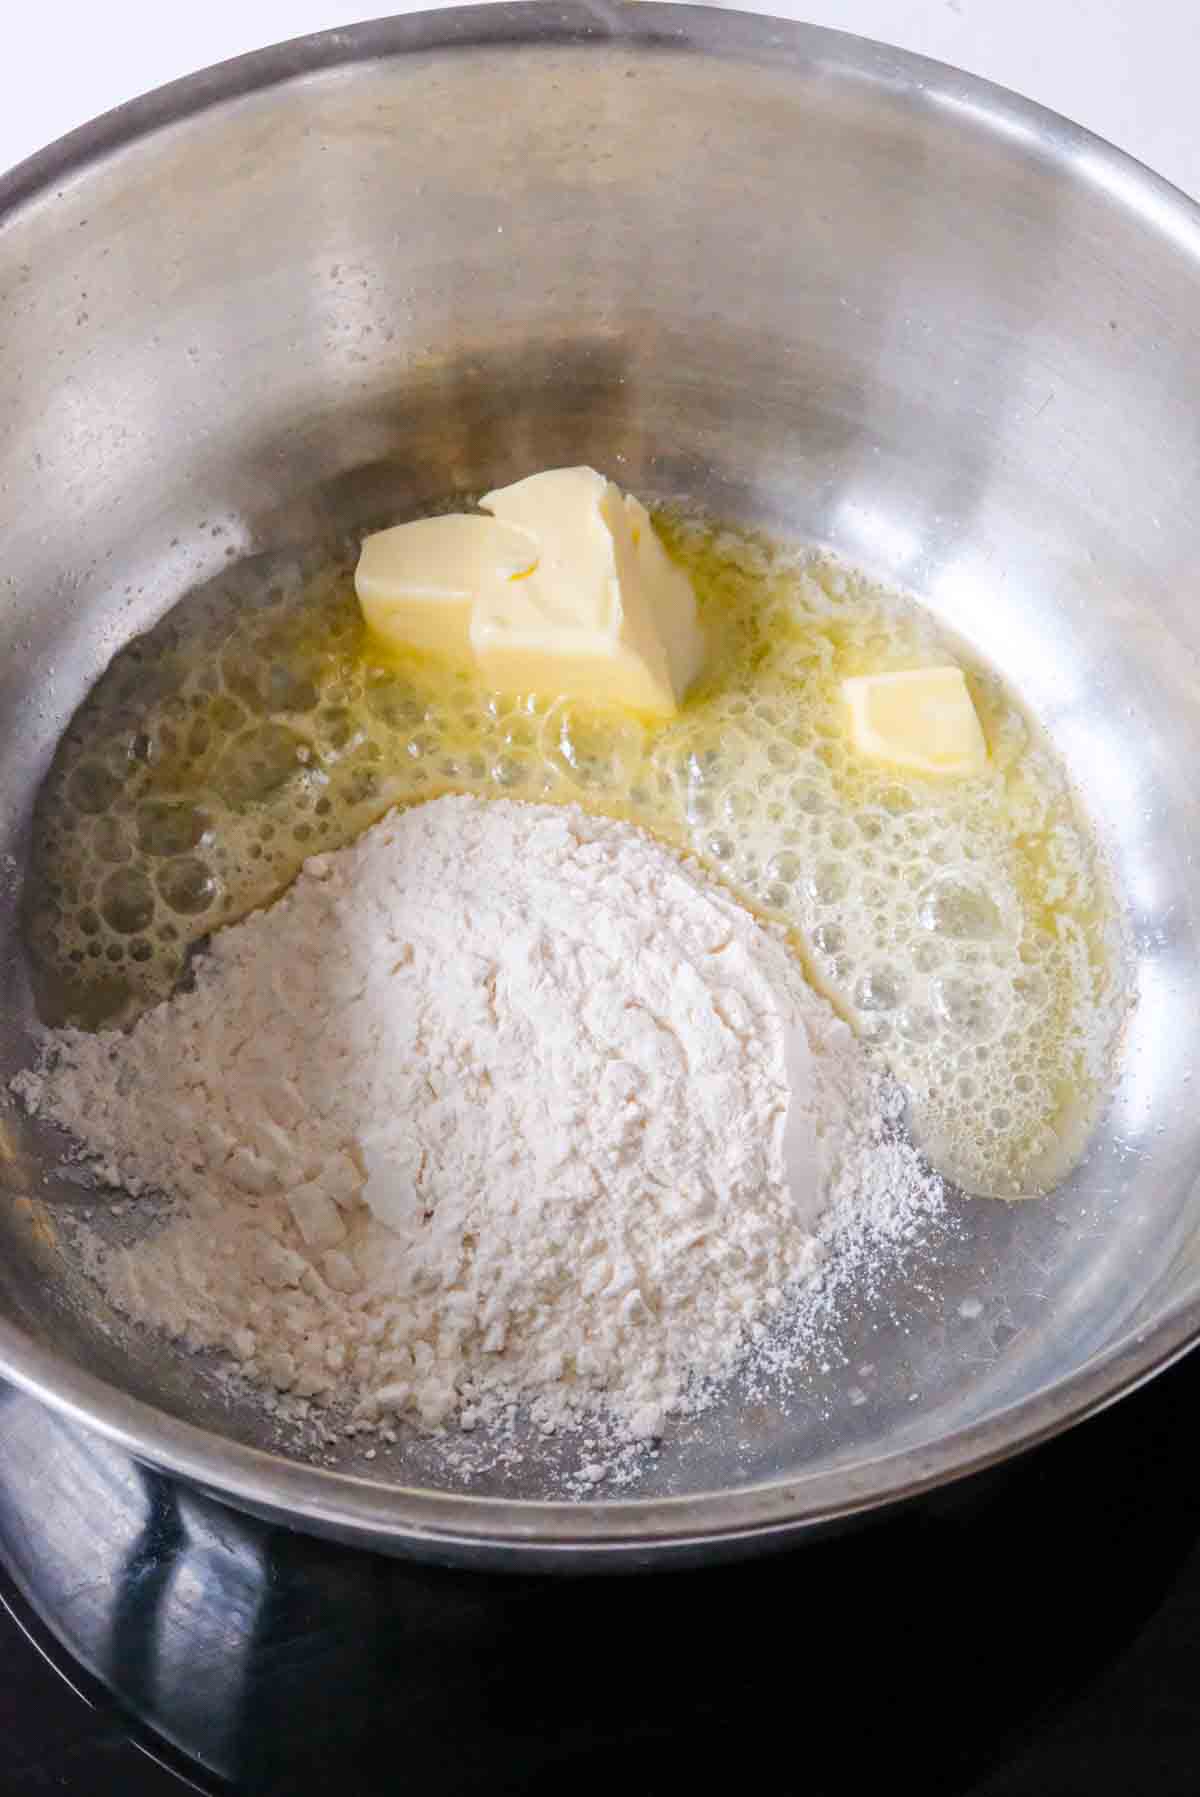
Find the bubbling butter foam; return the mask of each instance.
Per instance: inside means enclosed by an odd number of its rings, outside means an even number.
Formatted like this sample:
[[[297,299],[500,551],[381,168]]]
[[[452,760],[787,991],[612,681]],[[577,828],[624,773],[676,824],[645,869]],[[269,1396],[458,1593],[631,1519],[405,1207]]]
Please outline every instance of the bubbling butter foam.
[[[186,974],[188,955],[215,928],[267,902],[290,882],[306,855],[347,842],[389,807],[453,790],[568,803],[636,822],[706,860],[749,905],[789,925],[813,978],[907,1087],[914,1133],[937,1167],[970,1190],[1009,1195],[1045,1189],[1076,1159],[1107,1083],[1121,1014],[1121,943],[1108,876],[1058,760],[1002,682],[967,657],[917,604],[884,591],[831,560],[679,515],[658,515],[659,531],[694,583],[709,647],[705,674],[678,718],[662,723],[485,689],[474,671],[411,656],[382,666],[367,659],[349,554],[313,565],[272,557],[246,563],[193,595],[116,657],[66,733],[38,801],[25,922],[47,1021],[117,1022],[168,996]],[[966,781],[905,774],[853,754],[840,684],[847,676],[947,662],[963,664],[991,751],[987,772]]]

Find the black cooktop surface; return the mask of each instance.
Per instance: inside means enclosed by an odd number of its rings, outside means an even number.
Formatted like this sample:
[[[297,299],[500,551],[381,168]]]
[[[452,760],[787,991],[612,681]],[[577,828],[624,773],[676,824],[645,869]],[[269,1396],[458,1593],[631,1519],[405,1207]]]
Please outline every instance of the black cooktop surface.
[[[845,1536],[725,1569],[570,1580],[477,1575],[409,1566],[268,1528],[183,1491],[0,1387],[0,1551],[7,1566],[0,1617],[0,1790],[159,1797],[193,1788],[271,1796],[548,1792],[584,1788],[652,1794],[756,1785],[813,1796],[880,1788],[994,1797],[1200,1792],[1200,1486],[1190,1432],[1200,1401],[1200,1354],[1112,1410],[1005,1470]]]

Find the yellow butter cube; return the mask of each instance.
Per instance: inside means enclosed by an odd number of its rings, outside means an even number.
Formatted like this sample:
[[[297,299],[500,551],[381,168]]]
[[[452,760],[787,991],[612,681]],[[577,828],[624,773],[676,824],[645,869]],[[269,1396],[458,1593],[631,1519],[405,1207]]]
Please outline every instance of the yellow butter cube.
[[[499,689],[578,698],[664,716],[672,716],[699,670],[705,652],[690,579],[671,562],[643,505],[592,469],[579,467],[545,471],[485,495],[480,504],[498,518],[529,533],[538,545],[538,563],[527,577],[486,585],[471,618],[471,644],[486,682]]]
[[[538,545],[525,531],[491,517],[468,514],[451,514],[416,520],[370,535],[364,541],[355,574],[356,591],[366,625],[380,642],[394,650],[413,648],[465,661],[471,657],[470,630],[472,613],[482,589],[528,574],[538,561]]]
[[[969,776],[984,772],[988,758],[986,741],[962,671],[953,665],[853,677],[843,681],[843,692],[849,708],[853,743],[861,755],[927,774]]]

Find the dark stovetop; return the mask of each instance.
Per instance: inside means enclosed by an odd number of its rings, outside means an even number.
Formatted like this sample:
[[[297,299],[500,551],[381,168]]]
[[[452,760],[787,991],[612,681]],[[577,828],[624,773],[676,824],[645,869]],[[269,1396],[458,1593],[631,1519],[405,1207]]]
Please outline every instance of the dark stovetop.
[[[166,1797],[189,1788],[248,1791],[255,1797],[365,1797],[411,1790],[428,1797],[606,1788],[648,1797],[749,1783],[808,1796],[903,1786],[973,1797],[1195,1797],[1200,1788],[1200,1497],[1189,1424],[1200,1409],[1200,1354],[1112,1410],[1013,1466],[850,1535],[728,1569],[581,1580],[493,1577],[417,1568],[271,1530],[176,1489],[1,1388],[0,1544],[10,1568],[0,1619],[0,1791],[107,1797]]]

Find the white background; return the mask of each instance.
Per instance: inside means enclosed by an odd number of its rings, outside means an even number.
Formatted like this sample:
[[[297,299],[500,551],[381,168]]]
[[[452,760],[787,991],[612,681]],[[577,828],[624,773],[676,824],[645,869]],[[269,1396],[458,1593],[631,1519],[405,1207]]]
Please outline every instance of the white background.
[[[841,27],[949,61],[1043,102],[1122,146],[1200,198],[1200,56],[1200,0],[793,0],[758,0],[762,10]],[[235,0],[7,0],[0,52],[0,170],[99,112],[174,77],[251,48],[390,9],[384,0]],[[416,10],[392,2],[391,10]]]

